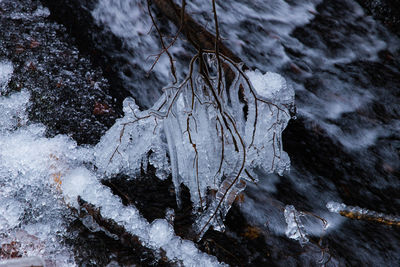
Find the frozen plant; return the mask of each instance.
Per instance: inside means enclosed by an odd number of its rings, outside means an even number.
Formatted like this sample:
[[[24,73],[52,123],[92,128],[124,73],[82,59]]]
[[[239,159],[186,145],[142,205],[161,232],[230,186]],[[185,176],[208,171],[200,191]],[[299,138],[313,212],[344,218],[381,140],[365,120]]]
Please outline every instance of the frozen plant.
[[[185,25],[195,22],[185,13],[186,1],[181,1],[180,17],[174,22],[179,29],[169,46],[164,42],[163,35],[152,14],[150,1],[147,1],[148,14],[158,35],[162,49],[150,70],[152,70],[164,52],[170,60],[170,71],[174,81],[172,85],[164,88],[162,96],[149,110],[141,111],[131,98],[124,102],[125,117],[119,120],[108,132],[97,146],[97,167],[106,174],[111,175],[121,172],[133,175],[150,164],[156,167],[158,177],[163,180],[171,174],[179,207],[180,203],[180,185],[183,184],[189,188],[193,205],[193,212],[197,217],[194,229],[199,239],[211,225],[217,230],[224,230],[223,220],[239,193],[245,189],[247,182],[256,182],[260,177],[256,174],[276,172],[280,174],[289,168],[290,162],[288,155],[282,149],[281,135],[290,118],[289,108],[293,105],[294,92],[286,83],[285,79],[278,74],[247,70],[238,58],[232,59],[233,55],[223,47],[219,34],[218,21],[215,1],[211,1],[214,16],[215,28],[215,37],[211,46],[202,44],[200,40],[188,40],[196,47],[197,53],[190,62],[187,76],[179,83],[172,55],[168,50],[175,42],[180,33],[189,34],[191,28]],[[157,7],[176,10],[177,6],[161,5],[159,1],[154,1]],[[114,143],[114,147],[110,150],[109,145]],[[211,34],[202,37],[210,39]]]
[[[381,213],[371,210],[354,206],[347,206],[346,204],[331,201],[326,204],[326,206],[330,212],[337,213],[345,217],[353,219],[371,221],[383,224],[400,226],[400,218],[399,216]]]
[[[309,241],[305,228],[305,227],[302,221],[303,213],[296,210],[295,207],[291,205],[288,205],[285,207],[284,214],[287,225],[287,228],[285,233],[287,237],[299,241],[300,245],[302,246],[308,243]]]
[[[179,84],[164,88],[164,94],[150,110],[140,111],[132,99],[126,100],[124,104],[125,117],[119,120],[103,138],[97,147],[97,166],[107,174],[122,172],[133,174],[142,167],[147,166],[148,161],[159,169],[158,176],[163,179],[171,172],[177,196],[178,205],[180,204],[179,191],[181,182],[189,188],[195,212],[198,216],[195,230],[200,238],[211,224],[216,230],[223,230],[223,219],[239,193],[243,191],[248,181],[255,183],[259,178],[253,170],[261,169],[265,173],[276,172],[280,174],[290,166],[289,156],[282,149],[281,135],[290,118],[289,108],[293,103],[293,91],[280,75],[269,73],[263,74],[258,71],[244,71],[241,64],[237,64],[224,55],[209,51],[196,54],[190,63],[188,76]],[[108,149],[110,142],[116,144],[112,150]]]

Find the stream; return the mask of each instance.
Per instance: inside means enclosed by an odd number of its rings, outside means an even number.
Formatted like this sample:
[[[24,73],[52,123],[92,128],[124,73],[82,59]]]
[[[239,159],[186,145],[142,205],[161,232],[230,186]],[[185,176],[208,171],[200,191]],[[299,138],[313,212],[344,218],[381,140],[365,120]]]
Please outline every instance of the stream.
[[[295,91],[296,114],[290,121],[282,136],[283,148],[290,156],[291,168],[281,176],[274,174],[264,175],[257,184],[248,183],[243,196],[233,206],[226,218],[226,230],[223,234],[210,228],[199,242],[185,241],[193,221],[189,191],[182,187],[182,207],[177,206],[172,178],[160,179],[156,169],[151,166],[137,177],[122,172],[112,177],[101,177],[95,164],[99,151],[97,144],[106,142],[106,133],[124,113],[123,100],[131,95],[141,110],[149,109],[162,94],[162,88],[172,82],[168,57],[164,54],[150,73],[154,60],[161,48],[147,11],[146,0],[59,0],[0,0],[0,111],[6,115],[0,122],[0,260],[29,256],[40,256],[48,266],[208,266],[222,264],[237,266],[398,266],[400,262],[400,56],[400,13],[390,1],[321,0],[216,1],[221,35],[224,44],[243,60],[250,69],[279,73]],[[182,35],[169,50],[176,61],[177,77],[182,80],[188,73],[188,64],[196,52]],[[210,32],[215,32],[211,1],[193,0],[187,2],[186,11]],[[334,202],[349,206],[368,214],[381,213],[397,220],[397,226],[343,217],[334,208]],[[78,195],[93,205],[97,203],[104,217],[119,223],[128,233],[118,237],[119,228],[108,228],[95,220],[89,209],[84,210],[81,202],[74,200]],[[304,237],[292,239],[288,234],[287,219],[283,214],[289,207],[300,213]],[[152,9],[163,33],[172,35],[179,30],[156,10]],[[174,217],[173,227],[163,223],[168,216]],[[123,216],[113,215],[112,204],[118,212],[125,212]],[[379,7],[371,2],[382,2]]]

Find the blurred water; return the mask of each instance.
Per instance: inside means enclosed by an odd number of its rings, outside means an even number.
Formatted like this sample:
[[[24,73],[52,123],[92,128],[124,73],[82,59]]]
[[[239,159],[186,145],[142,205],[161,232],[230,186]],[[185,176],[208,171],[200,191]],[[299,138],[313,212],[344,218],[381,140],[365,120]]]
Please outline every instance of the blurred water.
[[[274,208],[268,202],[268,198],[275,199],[281,207],[289,203],[300,209],[313,212],[331,222],[326,233],[318,223],[311,223],[307,230],[314,236],[325,235],[326,246],[330,248],[337,264],[397,264],[400,260],[400,248],[395,245],[399,240],[399,231],[385,226],[374,226],[368,223],[344,221],[340,216],[332,214],[326,209],[327,202],[333,200],[390,214],[398,214],[400,209],[400,152],[400,63],[399,59],[400,39],[371,17],[367,15],[357,2],[352,0],[324,1],[239,1],[217,1],[220,29],[224,43],[243,59],[247,66],[264,71],[274,71],[285,75],[296,90],[297,120],[287,130],[285,143],[292,160],[292,171],[283,177],[268,177],[256,187],[250,187],[247,191],[248,200],[242,207],[250,219],[266,229],[265,222],[269,222],[268,229],[274,233],[284,235],[282,210],[273,212]],[[127,18],[118,7],[123,1],[101,1],[94,13],[95,18],[126,41],[126,45],[150,55],[138,41],[136,31],[120,32],[122,28],[118,26]],[[214,25],[210,2],[188,1],[187,11],[198,22],[214,33]],[[179,41],[171,51],[177,59],[188,53]],[[150,65],[143,56],[131,59],[145,70]],[[154,69],[158,76],[164,76],[169,63],[163,60],[159,66],[162,70]],[[150,29],[148,18],[141,17],[140,23]],[[157,50],[157,38],[153,35],[151,50]],[[112,19],[103,14],[113,12]],[[131,3],[130,8],[136,10],[137,6]],[[136,5],[146,5],[137,0]],[[174,32],[174,26],[166,25]],[[350,255],[350,250],[358,253]],[[263,195],[270,196],[263,200]]]
[[[278,72],[287,78],[296,91],[297,119],[290,124],[285,137],[285,149],[291,157],[292,171],[282,177],[268,176],[257,185],[250,185],[241,208],[248,220],[266,233],[266,244],[275,249],[274,261],[281,265],[318,265],[328,261],[314,243],[303,247],[285,237],[286,224],[282,209],[287,205],[292,205],[298,210],[311,212],[326,219],[329,225],[326,232],[320,220],[309,216],[304,224],[308,234],[313,240],[323,236],[322,246],[329,249],[330,265],[396,265],[400,260],[400,233],[397,228],[350,220],[329,212],[326,205],[330,200],[389,214],[399,214],[400,206],[400,106],[400,40],[371,17],[353,0],[300,0],[216,1],[223,42],[244,60],[250,68]],[[85,73],[90,67],[88,60],[60,41],[49,45],[49,49],[35,54],[31,36],[42,45],[57,40],[56,36],[68,37],[61,25],[44,23],[41,18],[48,16],[48,10],[38,7],[21,8],[24,1],[5,1],[0,16],[11,18],[14,29],[25,23],[27,31],[23,38],[2,30],[5,42],[0,47],[0,95],[26,87],[33,92],[33,103],[29,117],[49,126],[48,135],[73,132],[73,136],[82,142],[94,143],[112,123],[117,114],[104,118],[92,114],[96,102],[106,102],[112,111],[113,101],[98,88],[107,85],[97,70]],[[103,51],[124,59],[120,66],[112,66],[125,86],[143,107],[150,107],[160,95],[162,86],[171,82],[168,60],[163,55],[152,72],[146,75],[160,49],[157,37],[149,19],[145,1],[100,0],[81,3],[93,7],[90,11],[99,27],[118,37],[122,44],[119,51]],[[45,183],[44,195],[29,195],[30,191],[21,191],[12,182],[11,177],[26,178],[27,174],[15,173],[11,175],[3,171],[0,182],[11,190],[0,195],[2,203],[5,198],[11,204],[0,209],[8,212],[8,217],[2,216],[0,222],[10,228],[15,227],[24,211],[18,208],[18,201],[27,206],[29,201],[43,201],[43,207],[32,210],[39,214],[59,198],[52,196],[52,183]],[[187,12],[213,33],[213,23],[210,2],[194,0],[188,1]],[[179,39],[170,51],[175,57],[179,78],[187,73],[187,64],[194,52],[185,41]],[[27,114],[9,108],[10,120],[2,121],[2,142],[8,142],[3,132],[14,130],[27,122]],[[3,58],[18,62],[15,72],[29,81],[22,87],[18,77],[6,88],[14,66]],[[161,19],[162,30],[169,33],[178,31],[173,25]],[[40,74],[30,72],[30,61],[37,66]],[[40,141],[50,142],[42,136],[45,128],[39,127]],[[91,93],[81,101],[64,102]],[[10,167],[3,159],[0,165],[6,171]],[[51,216],[59,217],[69,213],[63,210]],[[70,260],[69,248],[62,247],[66,252],[66,261]],[[64,64],[65,71],[50,67]],[[1,152],[13,153],[13,149],[2,148]],[[60,230],[65,231],[64,221],[60,219]],[[26,53],[21,55],[19,43],[23,45]],[[36,227],[25,228],[38,235]],[[289,255],[284,257],[277,255],[287,250]],[[64,233],[52,233],[50,228],[49,232],[58,238]],[[289,253],[292,247],[301,254]],[[61,86],[72,90],[53,89]],[[45,215],[37,220],[47,220]],[[37,190],[39,181],[32,190]],[[41,34],[47,34],[43,40]]]

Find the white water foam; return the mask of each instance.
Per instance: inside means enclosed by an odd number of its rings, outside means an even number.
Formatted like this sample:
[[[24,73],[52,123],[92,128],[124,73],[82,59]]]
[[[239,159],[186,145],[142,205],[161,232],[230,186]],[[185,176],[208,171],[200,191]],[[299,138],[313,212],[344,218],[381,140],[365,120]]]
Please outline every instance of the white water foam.
[[[120,0],[100,0],[92,12],[94,19],[100,24],[110,29],[112,33],[119,37],[123,40],[124,44],[130,52],[123,55],[134,66],[136,65],[146,71],[150,70],[159,53],[162,51],[159,38],[154,28],[147,9],[147,1],[141,0],[134,0],[130,1]],[[170,71],[170,64],[167,54],[162,54],[154,68],[154,72],[159,79],[165,82],[165,85],[173,81]],[[186,53],[182,47],[182,43],[178,38],[172,47],[168,48],[171,54]],[[177,61],[176,66],[178,77],[182,77],[180,70],[182,70],[181,62]],[[170,41],[164,40],[167,46]],[[146,99],[140,99],[141,101]]]

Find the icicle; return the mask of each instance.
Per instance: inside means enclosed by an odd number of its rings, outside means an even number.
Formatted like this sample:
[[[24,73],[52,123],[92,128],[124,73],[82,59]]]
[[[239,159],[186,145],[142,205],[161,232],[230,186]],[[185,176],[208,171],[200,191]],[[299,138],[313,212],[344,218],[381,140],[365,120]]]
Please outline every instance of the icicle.
[[[171,172],[179,207],[180,205],[180,188],[181,182],[189,188],[193,205],[199,216],[195,226],[200,237],[211,225],[218,230],[224,230],[223,221],[237,195],[246,188],[244,180],[256,180],[253,170],[257,168],[267,173],[276,172],[280,174],[290,166],[289,156],[282,150],[281,134],[290,118],[286,105],[293,102],[293,90],[287,86],[283,77],[273,73],[262,74],[258,71],[244,73],[240,66],[223,59],[232,71],[233,78],[228,85],[222,72],[222,82],[218,88],[218,77],[216,68],[215,55],[209,54],[205,58],[208,65],[204,67],[210,75],[206,78],[197,70],[196,58],[192,59],[190,75],[181,84],[164,88],[164,94],[151,110],[140,112],[132,99],[124,101],[125,117],[119,120],[108,132],[97,147],[97,165],[108,174],[122,172],[134,175],[140,168],[140,162],[147,161],[147,153],[151,150],[154,154],[149,161],[155,166],[162,169],[158,174],[163,179]],[[168,152],[170,163],[162,157]],[[216,192],[215,196],[210,196],[210,192]],[[111,150],[109,148],[111,143],[115,144]]]
[[[295,209],[293,205],[287,205],[285,208],[284,214],[287,225],[287,228],[285,233],[287,237],[299,241],[300,245],[303,246],[309,242],[305,228],[302,222],[302,218],[304,215],[300,212]]]

